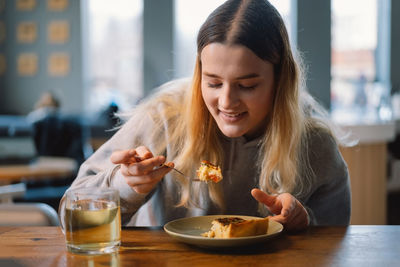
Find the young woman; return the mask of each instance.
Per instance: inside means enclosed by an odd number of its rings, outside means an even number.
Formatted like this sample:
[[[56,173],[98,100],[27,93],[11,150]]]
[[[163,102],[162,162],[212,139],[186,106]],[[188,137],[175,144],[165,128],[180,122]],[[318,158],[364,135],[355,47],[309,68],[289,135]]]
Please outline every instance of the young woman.
[[[193,77],[189,80],[178,80],[165,84],[154,94],[135,108],[130,118],[119,131],[82,165],[72,188],[84,186],[110,186],[119,188],[123,223],[127,225],[161,225],[178,218],[211,214],[237,214],[259,216],[270,216],[290,230],[304,229],[310,224],[348,224],[350,216],[350,198],[349,179],[346,165],[338,149],[337,140],[318,112],[310,96],[302,88],[301,69],[292,54],[287,32],[281,17],[274,7],[266,0],[231,0],[224,3],[209,16],[199,31],[197,41],[197,59]],[[202,160],[207,160],[222,167],[223,180],[217,184],[192,181]],[[182,176],[168,167],[158,167],[165,163],[182,171],[187,177]]]

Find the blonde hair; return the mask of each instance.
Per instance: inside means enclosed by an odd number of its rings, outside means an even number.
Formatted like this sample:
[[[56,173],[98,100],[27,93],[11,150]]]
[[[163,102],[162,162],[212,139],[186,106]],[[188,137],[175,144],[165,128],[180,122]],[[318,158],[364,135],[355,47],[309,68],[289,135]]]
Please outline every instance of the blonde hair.
[[[186,89],[183,95],[178,97],[175,91],[157,93],[148,101],[144,110],[157,110],[150,114],[158,129],[152,131],[157,149],[156,153],[160,153],[168,149],[168,160],[174,161],[177,167],[189,176],[195,176],[195,171],[201,160],[206,159],[220,166],[224,165],[223,153],[218,135],[218,127],[203,101],[201,90],[201,76],[202,68],[200,56],[203,48],[210,43],[217,42],[229,45],[243,45],[250,49],[260,58],[274,64],[275,91],[272,108],[262,141],[262,145],[255,166],[260,168],[259,188],[272,194],[288,192],[298,196],[306,193],[314,176],[308,160],[307,152],[309,135],[315,131],[325,131],[333,136],[322,109],[304,89],[304,78],[300,59],[295,60],[290,47],[288,35],[282,19],[274,7],[264,0],[255,0],[249,1],[231,0],[224,3],[211,14],[200,29],[197,40],[198,46],[196,63],[190,87]],[[219,184],[210,183],[206,186],[189,181],[177,175],[175,179],[180,187],[180,205],[188,206],[192,205],[201,206],[201,202],[207,195],[222,210],[224,209],[223,194]],[[173,124],[168,126],[167,132],[168,140],[162,143],[163,120]],[[161,106],[163,111],[154,109]]]

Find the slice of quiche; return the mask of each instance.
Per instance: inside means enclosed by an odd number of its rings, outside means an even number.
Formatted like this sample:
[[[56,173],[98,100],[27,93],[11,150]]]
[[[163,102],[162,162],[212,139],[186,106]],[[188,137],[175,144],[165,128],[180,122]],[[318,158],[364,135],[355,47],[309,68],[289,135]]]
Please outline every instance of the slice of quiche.
[[[238,217],[222,217],[212,221],[212,226],[210,231],[204,233],[201,235],[205,237],[218,238],[224,238],[241,237],[261,235],[266,234],[268,230],[269,222],[269,218],[252,219],[248,220]]]

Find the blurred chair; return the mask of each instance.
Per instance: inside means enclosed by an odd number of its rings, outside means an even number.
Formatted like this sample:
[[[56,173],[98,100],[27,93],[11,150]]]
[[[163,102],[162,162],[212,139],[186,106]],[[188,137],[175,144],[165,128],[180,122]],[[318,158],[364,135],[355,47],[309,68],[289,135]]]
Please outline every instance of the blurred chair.
[[[58,226],[59,224],[57,213],[52,207],[46,204],[42,203],[13,203],[12,200],[14,197],[18,197],[24,194],[26,189],[25,184],[22,183],[18,184],[14,184],[10,185],[0,186],[0,226]]]
[[[87,155],[88,144],[87,142],[89,133],[87,128],[84,125],[79,118],[64,116],[57,114],[52,114],[34,122],[33,125],[33,135],[38,156],[50,156],[67,157],[75,159],[79,165],[84,161]]]
[[[3,226],[59,226],[58,217],[56,211],[50,206],[44,203],[14,203],[10,204],[0,204],[0,225]]]
[[[17,183],[19,184],[6,185],[0,186],[0,204],[3,203],[12,203],[13,198],[16,197],[20,197],[24,195],[26,191],[26,185],[23,183]]]
[[[89,143],[89,127],[83,123],[82,118],[75,116],[69,116],[58,113],[51,113],[32,122],[33,134],[33,138],[36,150],[38,156],[63,157],[74,159],[78,166],[90,155],[91,151]],[[50,179],[39,181],[32,181],[26,182],[27,186],[27,191],[24,198],[16,199],[16,202],[40,202],[45,203],[56,209],[61,198],[66,190],[71,184],[77,175],[75,173],[63,179]]]

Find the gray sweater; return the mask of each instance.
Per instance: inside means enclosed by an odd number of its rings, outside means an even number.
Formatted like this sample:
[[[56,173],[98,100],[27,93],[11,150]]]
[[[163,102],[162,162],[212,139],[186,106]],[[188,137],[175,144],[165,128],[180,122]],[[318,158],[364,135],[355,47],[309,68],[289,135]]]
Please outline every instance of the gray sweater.
[[[152,121],[148,121],[146,129],[140,129],[136,127],[137,123],[136,119],[129,119],[113,137],[102,146],[87,160],[82,164],[77,177],[70,188],[93,186],[110,187],[118,188],[120,193],[122,221],[124,225],[149,226],[159,226],[178,218],[222,213],[207,196],[202,199],[202,207],[196,208],[175,207],[179,197],[177,186],[172,175],[167,174],[152,192],[146,195],[136,193],[125,181],[119,170],[119,165],[111,164],[110,155],[114,150],[135,148],[139,139],[142,144],[152,149],[152,140],[146,140],[146,131],[151,131]],[[344,225],[349,224],[351,203],[349,177],[346,165],[333,138],[325,133],[316,133],[310,136],[308,154],[309,159],[315,178],[308,193],[298,197],[299,201],[306,207],[313,225]],[[243,137],[235,138],[229,138],[221,135],[220,139],[225,155],[225,163],[222,171],[224,179],[222,179],[225,203],[227,203],[225,214],[260,216],[267,216],[258,210],[258,202],[251,197],[250,190],[258,186],[259,169],[255,165],[260,146],[260,139],[248,141]],[[163,127],[168,127],[167,120]]]

